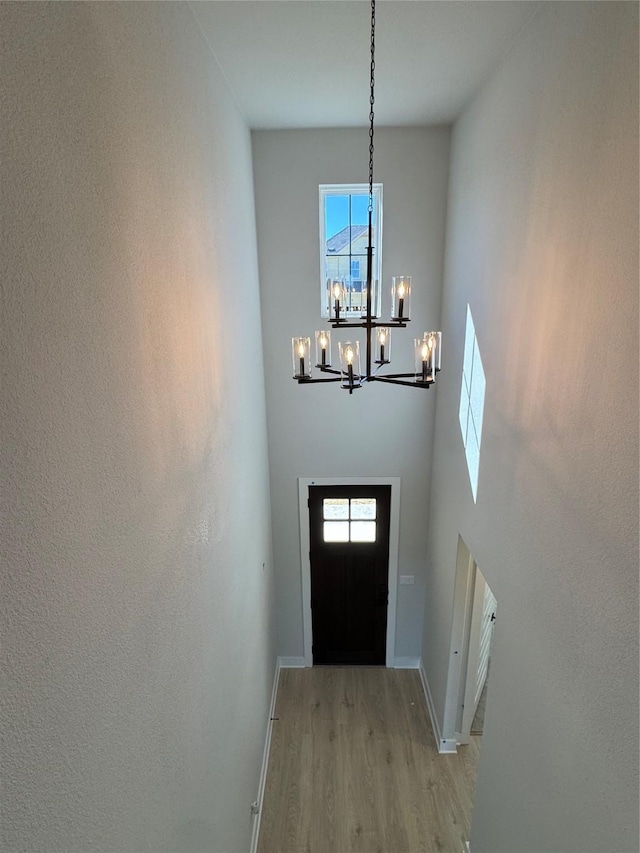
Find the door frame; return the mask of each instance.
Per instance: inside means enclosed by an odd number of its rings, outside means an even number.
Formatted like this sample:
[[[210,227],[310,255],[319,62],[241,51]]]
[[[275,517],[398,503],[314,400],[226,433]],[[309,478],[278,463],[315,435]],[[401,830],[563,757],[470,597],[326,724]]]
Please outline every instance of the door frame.
[[[305,667],[313,666],[312,645],[311,579],[309,510],[308,506],[309,486],[370,486],[387,485],[391,487],[388,570],[388,598],[386,644],[386,667],[395,667],[395,637],[397,600],[400,504],[401,477],[334,477],[312,478],[300,477],[298,481],[300,540],[304,655]]]
[[[473,597],[475,582],[475,562],[462,537],[458,535],[452,621],[447,684],[441,738],[447,741],[451,751],[456,751],[455,746],[460,743],[457,729],[459,705],[463,699],[463,681],[466,670],[465,653],[468,647],[468,640],[473,602]]]
[[[469,654],[473,623],[482,617],[483,597],[476,596],[476,577],[480,574],[482,590],[487,582],[462,537],[458,535],[458,541],[448,676],[442,730],[442,738],[452,746],[468,743],[470,735],[464,731],[467,721],[470,727],[472,720],[468,720],[461,708],[468,704],[469,672]]]

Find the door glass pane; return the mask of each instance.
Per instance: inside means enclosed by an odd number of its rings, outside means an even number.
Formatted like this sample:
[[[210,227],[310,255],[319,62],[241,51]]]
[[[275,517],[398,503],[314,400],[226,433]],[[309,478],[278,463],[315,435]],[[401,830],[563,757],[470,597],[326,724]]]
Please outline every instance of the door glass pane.
[[[323,524],[323,533],[325,542],[349,542],[349,521],[325,521]]]
[[[349,519],[349,499],[331,498],[323,499],[323,519]]]
[[[376,542],[376,521],[353,521],[351,524],[351,542]]]
[[[351,519],[363,519],[372,520],[376,518],[376,499],[370,498],[356,498],[351,500]]]

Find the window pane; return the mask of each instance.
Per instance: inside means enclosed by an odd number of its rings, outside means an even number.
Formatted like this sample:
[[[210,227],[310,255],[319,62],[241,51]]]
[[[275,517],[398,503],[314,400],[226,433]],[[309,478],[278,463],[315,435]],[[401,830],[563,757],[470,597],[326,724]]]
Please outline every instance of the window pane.
[[[349,519],[349,503],[348,499],[328,498],[330,499],[323,499],[323,519]]]
[[[351,524],[351,542],[376,542],[376,521],[353,521]]]
[[[376,519],[376,499],[368,498],[359,498],[351,500],[351,519]]]
[[[338,233],[349,225],[349,197],[346,193],[345,195],[327,195],[325,199],[325,230],[327,242]]]
[[[368,224],[368,210],[369,198],[368,194],[351,194],[352,216],[352,224],[357,225]],[[375,224],[375,206],[374,204],[373,217],[373,224]]]
[[[459,410],[459,418],[464,448],[467,444],[468,414],[469,416],[469,399],[465,381],[463,376]]]
[[[467,386],[470,386],[472,370],[473,355],[475,334],[475,329],[469,305],[468,304],[467,309],[464,351],[463,374],[466,378]]]
[[[477,441],[478,447],[480,447],[486,386],[486,381],[481,358],[476,338],[474,342],[473,373],[471,381],[470,398],[471,413],[476,431]]]
[[[477,493],[479,468],[480,450],[476,438],[474,429],[470,429],[467,443],[466,452],[467,463],[474,502],[476,501]]]
[[[349,542],[349,521],[324,521],[324,542]]]

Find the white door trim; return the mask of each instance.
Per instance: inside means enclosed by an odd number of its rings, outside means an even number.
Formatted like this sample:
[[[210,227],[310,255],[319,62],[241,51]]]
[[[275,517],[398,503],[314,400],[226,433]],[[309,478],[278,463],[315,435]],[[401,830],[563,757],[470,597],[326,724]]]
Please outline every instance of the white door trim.
[[[463,688],[464,692],[462,720],[460,734],[459,743],[465,744],[470,742],[470,734],[473,721],[477,709],[476,690],[480,652],[480,645],[483,617],[483,610],[486,582],[479,568],[474,562],[475,575],[471,619],[466,658],[466,673],[464,677]]]
[[[466,672],[466,657],[472,609],[476,566],[472,556],[462,538],[458,536],[454,599],[449,660],[449,665],[442,730],[442,738],[460,742],[460,734],[457,730],[458,714],[460,704],[462,687]]]
[[[300,534],[304,654],[305,666],[311,667],[313,663],[312,652],[311,582],[310,571],[310,540],[308,498],[308,486],[355,485],[391,485],[389,546],[387,632],[386,639],[386,667],[395,667],[395,641],[398,571],[400,489],[401,477],[325,477],[323,478],[298,478]]]

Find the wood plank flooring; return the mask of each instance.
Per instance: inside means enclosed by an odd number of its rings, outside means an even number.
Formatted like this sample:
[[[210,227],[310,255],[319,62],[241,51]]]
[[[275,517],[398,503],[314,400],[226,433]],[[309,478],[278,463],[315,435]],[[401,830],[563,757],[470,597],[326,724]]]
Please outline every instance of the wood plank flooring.
[[[258,846],[259,853],[462,853],[469,831],[480,739],[460,748],[457,755],[438,755],[418,671],[371,667],[351,668],[315,667],[281,670]]]

